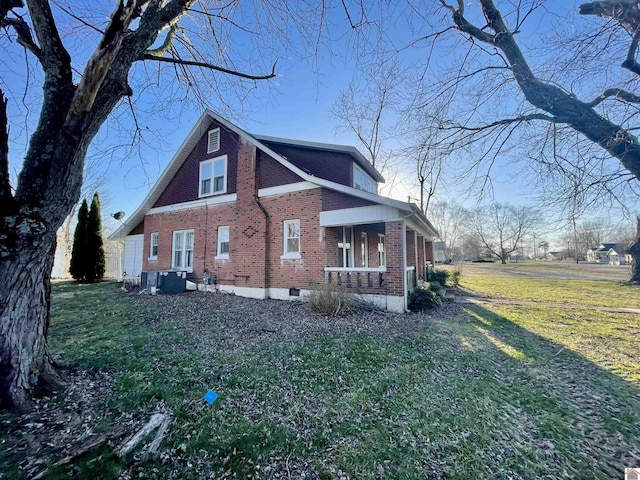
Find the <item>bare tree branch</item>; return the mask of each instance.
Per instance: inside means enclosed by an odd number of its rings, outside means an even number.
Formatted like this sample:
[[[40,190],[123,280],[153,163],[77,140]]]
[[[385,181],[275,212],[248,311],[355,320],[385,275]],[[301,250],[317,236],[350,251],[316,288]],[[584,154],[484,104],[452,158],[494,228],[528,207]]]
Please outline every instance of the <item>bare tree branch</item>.
[[[148,53],[142,55],[143,60],[151,60],[160,62],[164,62],[186,66],[195,66],[200,67],[251,80],[264,80],[276,77],[275,69],[277,65],[274,63],[271,73],[263,75],[253,75],[228,69],[204,62],[193,61],[174,58],[162,57]]]
[[[42,52],[41,56],[46,77],[49,83],[53,83],[67,86],[72,84],[71,71],[71,60],[69,54],[62,43],[54,18],[47,0],[27,0],[27,6],[30,12],[30,16],[39,45]]]
[[[163,56],[170,48],[178,30],[177,24],[173,24],[175,25],[171,25],[163,42],[162,45],[157,48],[148,50],[146,53],[153,56]]]
[[[0,90],[0,202],[4,207],[12,198],[9,171],[9,141],[7,115],[7,101],[2,90]]]
[[[492,0],[479,0],[488,26],[495,34],[489,36],[483,31],[469,23],[464,17],[461,8],[452,12],[452,19],[460,31],[478,40],[491,44],[500,49],[508,60],[516,80],[522,92],[529,103],[557,118],[567,119],[567,123],[590,140],[598,144],[621,162],[636,178],[640,179],[640,143],[636,137],[619,125],[600,115],[590,106],[554,85],[539,80],[533,73],[512,34],[507,27],[500,13]]]
[[[528,115],[523,115],[518,117],[502,119],[496,121],[488,124],[475,127],[471,127],[463,125],[445,126],[439,127],[443,130],[459,130],[477,132],[493,128],[502,125],[509,125],[515,123],[529,122],[535,120],[541,120],[553,123],[567,123],[571,120],[567,118],[561,119],[542,114],[530,114]]]
[[[13,28],[17,35],[17,42],[27,50],[35,55],[42,64],[43,60],[43,52],[35,43],[31,34],[31,31],[28,25],[22,18],[18,17],[19,18],[6,18],[0,22],[1,27],[9,26]]]
[[[620,88],[611,88],[606,90],[600,95],[586,105],[593,107],[599,104],[603,101],[608,98],[613,97],[623,100],[629,103],[640,103],[640,96],[632,93]]]

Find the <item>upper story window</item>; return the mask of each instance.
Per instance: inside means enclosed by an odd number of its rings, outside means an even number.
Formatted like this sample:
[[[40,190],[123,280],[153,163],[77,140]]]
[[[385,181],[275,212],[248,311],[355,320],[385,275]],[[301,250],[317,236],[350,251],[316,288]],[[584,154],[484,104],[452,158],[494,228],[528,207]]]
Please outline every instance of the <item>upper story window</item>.
[[[353,166],[353,187],[357,189],[363,190],[372,193],[377,194],[377,183],[373,180],[359,167],[354,163]]]
[[[208,132],[208,136],[207,153],[212,153],[217,152],[220,148],[220,128],[216,128]]]
[[[155,232],[150,234],[150,246],[149,259],[153,260],[157,259],[158,251],[158,232]]]
[[[199,196],[203,196],[227,192],[227,157],[225,154],[224,156],[201,162],[200,165]]]

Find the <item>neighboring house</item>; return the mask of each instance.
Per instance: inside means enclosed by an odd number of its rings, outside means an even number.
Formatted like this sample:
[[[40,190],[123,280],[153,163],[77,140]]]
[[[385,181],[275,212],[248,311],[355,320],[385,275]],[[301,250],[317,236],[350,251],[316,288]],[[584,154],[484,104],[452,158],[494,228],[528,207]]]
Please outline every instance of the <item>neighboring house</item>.
[[[566,251],[564,252],[558,251],[554,251],[552,252],[548,252],[547,255],[547,260],[561,260],[565,258],[566,256]]]
[[[623,244],[613,243],[604,243],[587,251],[587,262],[617,265],[622,265],[631,264],[633,260],[631,255]]]
[[[446,251],[445,242],[441,241],[435,241],[434,244],[434,256],[436,264],[441,264],[447,262]]]
[[[137,276],[142,271],[183,270],[196,279],[212,278],[218,289],[247,297],[291,299],[304,295],[315,285],[324,282],[340,284],[352,292],[362,294],[380,306],[395,311],[405,311],[407,294],[425,274],[425,264],[433,261],[433,241],[439,234],[417,206],[377,195],[377,184],[385,180],[354,147],[291,140],[249,134],[211,111],[206,111],[200,118],[140,206],[110,238],[124,240],[124,269],[128,276]]]

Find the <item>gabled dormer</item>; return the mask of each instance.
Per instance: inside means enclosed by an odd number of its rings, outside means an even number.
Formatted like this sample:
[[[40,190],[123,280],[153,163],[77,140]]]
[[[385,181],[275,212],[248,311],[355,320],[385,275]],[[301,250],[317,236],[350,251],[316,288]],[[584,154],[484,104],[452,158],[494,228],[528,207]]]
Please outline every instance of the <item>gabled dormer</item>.
[[[270,149],[307,174],[326,180],[372,193],[377,194],[377,182],[384,182],[384,178],[380,174],[370,163],[355,147],[320,143],[257,135],[252,136]]]

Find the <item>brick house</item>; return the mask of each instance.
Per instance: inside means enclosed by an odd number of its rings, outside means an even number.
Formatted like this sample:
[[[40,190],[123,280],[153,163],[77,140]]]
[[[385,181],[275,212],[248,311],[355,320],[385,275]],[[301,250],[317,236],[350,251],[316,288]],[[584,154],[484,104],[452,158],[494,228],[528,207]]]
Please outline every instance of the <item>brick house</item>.
[[[125,240],[125,272],[136,277],[142,271],[179,270],[196,279],[211,278],[217,289],[248,297],[291,299],[305,294],[315,283],[326,282],[341,284],[350,291],[361,294],[388,310],[405,311],[407,294],[425,274],[426,262],[433,262],[433,244],[438,232],[415,205],[377,195],[377,183],[385,180],[354,147],[291,140],[249,134],[213,112],[207,110],[195,125],[141,205],[110,238]]]

